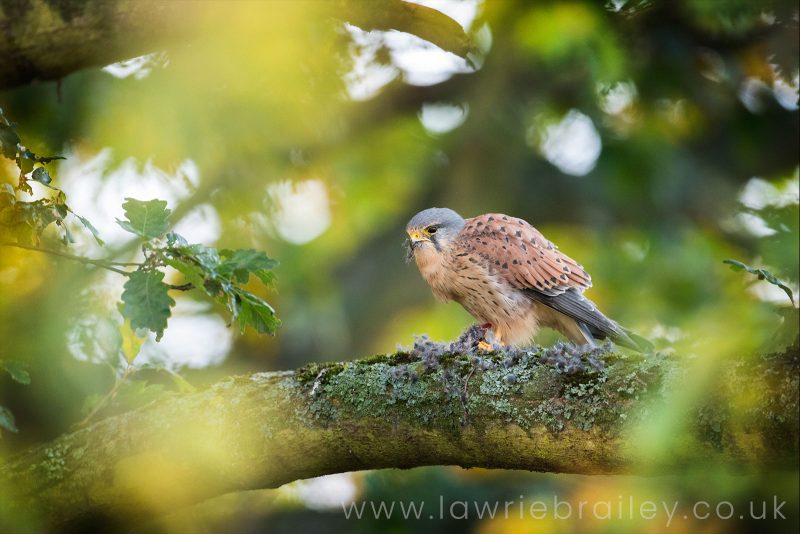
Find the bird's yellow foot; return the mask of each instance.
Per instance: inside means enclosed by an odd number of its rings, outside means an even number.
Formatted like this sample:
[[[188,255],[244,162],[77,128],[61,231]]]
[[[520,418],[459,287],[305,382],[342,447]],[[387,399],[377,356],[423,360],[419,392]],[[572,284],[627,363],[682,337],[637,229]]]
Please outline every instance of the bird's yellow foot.
[[[486,352],[491,352],[494,350],[491,344],[487,343],[488,342],[481,340],[478,344],[478,349],[482,350]]]

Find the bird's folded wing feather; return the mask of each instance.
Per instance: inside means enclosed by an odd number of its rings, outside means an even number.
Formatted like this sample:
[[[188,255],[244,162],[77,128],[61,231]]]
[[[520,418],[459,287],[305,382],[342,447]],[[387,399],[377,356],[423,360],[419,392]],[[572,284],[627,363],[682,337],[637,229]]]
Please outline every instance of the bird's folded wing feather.
[[[641,351],[650,349],[646,346],[631,339],[628,332],[600,312],[593,303],[582,295],[583,290],[591,286],[591,278],[579,264],[561,252],[537,230],[524,220],[501,214],[486,214],[467,220],[460,236],[460,245],[470,251],[478,254],[488,262],[495,272],[515,288],[525,292],[529,297],[583,324],[593,337],[609,337],[616,342]]]
[[[548,296],[560,295],[572,288],[582,291],[591,286],[591,278],[579,264],[561,252],[537,230],[524,220],[501,214],[485,214],[467,220],[460,236],[460,244],[489,261],[496,273],[503,277],[513,286],[521,290],[529,289]]]

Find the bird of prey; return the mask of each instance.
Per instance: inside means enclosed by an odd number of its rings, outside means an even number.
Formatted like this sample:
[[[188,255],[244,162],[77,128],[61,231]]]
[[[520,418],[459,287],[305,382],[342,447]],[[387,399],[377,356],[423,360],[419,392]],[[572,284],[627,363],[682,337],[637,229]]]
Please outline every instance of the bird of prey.
[[[518,345],[530,342],[541,326],[553,328],[575,343],[595,345],[595,340],[609,338],[616,343],[644,352],[649,350],[649,342],[625,329],[599,311],[594,303],[582,295],[591,285],[591,279],[582,266],[564,254],[529,223],[519,218],[497,213],[486,214],[466,219],[449,208],[430,208],[416,214],[407,224],[406,231],[409,237],[409,259],[413,257],[423,277],[430,286],[435,297],[444,302],[454,300],[463,306],[476,320],[490,331],[496,342],[502,345]]]

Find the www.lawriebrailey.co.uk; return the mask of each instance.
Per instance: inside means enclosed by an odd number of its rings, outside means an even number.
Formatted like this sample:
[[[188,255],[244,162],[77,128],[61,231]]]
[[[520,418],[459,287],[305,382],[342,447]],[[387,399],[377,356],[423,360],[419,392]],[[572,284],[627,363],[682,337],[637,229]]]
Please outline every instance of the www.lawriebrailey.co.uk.
[[[624,497],[620,495],[617,500],[579,501],[564,500],[555,495],[551,500],[527,500],[522,496],[516,501],[482,501],[454,500],[447,503],[442,495],[434,507],[426,506],[426,501],[364,501],[342,504],[344,514],[347,519],[387,519],[391,518],[416,519],[453,519],[457,520],[506,519],[564,520],[579,519],[614,520],[635,520],[639,519],[651,521],[663,518],[665,526],[670,526],[675,518],[704,520],[714,518],[724,520],[785,520],[786,516],[782,512],[785,501],[773,496],[772,501],[758,500],[736,505],[728,501],[711,502],[698,501],[682,507],[680,501],[662,501],[646,500],[638,501],[632,496]]]

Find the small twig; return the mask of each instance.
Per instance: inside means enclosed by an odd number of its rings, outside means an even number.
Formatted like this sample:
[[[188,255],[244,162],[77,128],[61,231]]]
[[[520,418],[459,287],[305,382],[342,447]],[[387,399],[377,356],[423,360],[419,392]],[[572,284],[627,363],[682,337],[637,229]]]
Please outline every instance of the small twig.
[[[322,384],[321,380],[329,369],[330,368],[326,367],[321,369],[316,377],[310,393],[312,397],[316,395],[321,384]]]
[[[136,369],[131,365],[128,365],[121,377],[117,379],[111,390],[99,401],[85,418],[79,422],[73,425],[74,430],[87,425],[91,420],[101,409],[105,407],[107,403],[114,399],[120,388],[125,381]]]
[[[178,285],[170,285],[168,286],[170,290],[186,291],[190,290],[194,288],[194,285],[191,283],[184,283],[186,284]]]
[[[466,377],[465,380],[464,387],[464,391],[463,395],[464,399],[468,400],[468,387],[469,381],[475,370],[475,366],[473,365],[470,371]]]
[[[12,247],[45,253],[65,258],[85,264],[97,266],[125,276],[130,276],[129,272],[114,267],[114,265],[125,266],[129,266],[140,265],[137,263],[113,262],[114,261],[87,258],[51,249],[45,249],[16,243],[4,242],[0,242],[0,246]]]

